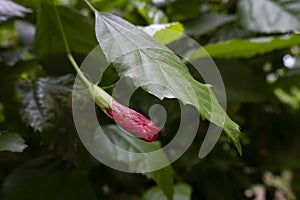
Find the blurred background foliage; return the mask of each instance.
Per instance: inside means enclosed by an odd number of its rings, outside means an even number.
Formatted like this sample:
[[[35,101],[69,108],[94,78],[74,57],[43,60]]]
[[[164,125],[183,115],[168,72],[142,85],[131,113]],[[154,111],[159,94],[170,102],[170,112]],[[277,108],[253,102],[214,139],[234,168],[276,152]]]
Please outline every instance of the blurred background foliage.
[[[274,199],[279,200],[300,198],[300,61],[300,2],[296,0],[127,0],[90,0],[94,7],[100,11],[113,13],[141,27],[156,24],[166,24],[161,29],[171,28],[167,23],[173,22],[173,30],[182,31],[200,43],[214,60],[218,67],[226,87],[229,116],[241,126],[242,134],[243,157],[239,155],[223,134],[211,153],[201,160],[197,157],[208,123],[201,121],[196,139],[186,153],[170,167],[151,174],[129,174],[110,169],[92,158],[80,141],[73,123],[71,109],[71,93],[74,76],[73,68],[66,58],[61,36],[55,25],[56,20],[49,0],[1,0],[0,5],[0,143],[0,167],[1,199],[7,200],[64,199],[147,199],[198,199],[212,200],[221,199]],[[71,49],[79,63],[97,44],[94,32],[94,16],[82,0],[55,0],[55,5],[62,22]],[[180,119],[177,101],[164,99],[163,104],[167,110],[168,118],[160,140],[163,145],[170,141]],[[147,113],[149,105],[157,100],[142,90],[138,90],[132,99],[132,106],[143,113]],[[109,69],[101,84],[108,85],[115,82],[118,78],[114,71]],[[194,49],[188,58],[192,60],[204,58],[203,49]],[[100,112],[99,116],[107,125],[113,122]],[[122,140],[116,136],[114,140]]]

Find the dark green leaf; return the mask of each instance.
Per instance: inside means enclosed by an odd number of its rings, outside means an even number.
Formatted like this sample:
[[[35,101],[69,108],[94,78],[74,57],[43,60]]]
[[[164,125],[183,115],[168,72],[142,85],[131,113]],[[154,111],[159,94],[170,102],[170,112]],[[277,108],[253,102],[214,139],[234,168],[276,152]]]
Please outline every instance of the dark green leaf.
[[[199,13],[200,8],[200,4],[198,0],[189,0],[188,4],[186,1],[187,0],[174,0],[176,1],[171,1],[171,2],[167,7],[166,12],[171,20],[174,21],[182,21],[190,19],[196,17]]]
[[[66,52],[62,34],[59,28],[59,22],[56,13],[57,11],[59,16],[67,38],[68,43],[72,51],[84,54],[88,54],[97,44],[95,36],[93,32],[93,28],[92,24],[88,21],[86,17],[82,16],[79,12],[73,10],[65,7],[58,7],[56,11],[56,9],[53,0],[46,1],[40,0],[36,34],[35,41],[35,48],[37,56],[40,58],[44,57],[50,54],[61,53]]]
[[[132,1],[128,0],[113,0],[115,1],[107,0],[92,0],[90,1],[95,8],[101,11],[106,12],[116,9],[123,9]]]
[[[169,200],[173,198],[172,197],[174,193],[174,189],[175,189],[173,185],[174,180],[173,179],[173,171],[171,167],[169,166],[164,168],[150,173],[146,173],[146,176],[151,179],[152,179],[157,183],[158,187],[162,190],[164,194]]]
[[[215,60],[216,64],[219,68],[223,80],[225,85],[228,102],[240,102],[244,103],[251,102],[257,102],[255,103],[261,102],[268,101],[272,95],[272,90],[270,85],[266,82],[264,73],[259,74],[253,70],[253,66],[247,63],[243,60]]]
[[[59,165],[63,162],[53,156],[43,156],[30,161],[18,167],[5,179],[3,190],[4,200],[54,200],[52,199],[61,200],[71,199],[74,200],[80,200],[84,199],[95,200],[97,199],[94,191],[87,179],[86,176],[79,171],[74,169],[65,169]]]
[[[196,50],[190,55],[189,59],[194,60],[203,57],[207,57],[208,55],[214,58],[227,58],[225,59],[234,58],[248,58],[253,56],[270,52],[275,50],[287,48],[295,45],[300,44],[300,35],[286,35],[279,37],[268,37],[254,38],[246,40],[237,40],[235,39],[224,42],[213,44],[209,44],[203,47]]]
[[[185,31],[186,34],[195,36],[199,36],[203,34],[207,33],[225,24],[233,21],[237,17],[230,15],[225,15],[217,13],[210,13],[206,14],[203,14],[198,17],[191,20],[187,21],[184,23]]]
[[[286,73],[286,74],[278,79],[279,80],[275,82],[275,87],[279,87],[285,89],[285,90],[289,90],[292,87],[296,87],[300,88],[300,68],[296,67],[291,69]]]
[[[144,153],[151,152],[157,150],[161,148],[161,146],[159,142],[148,143],[127,134],[115,125],[109,125],[102,128],[107,137],[115,144],[120,148],[129,152]],[[145,173],[146,176],[154,180],[157,184],[170,199],[173,193],[173,171],[171,165],[159,170],[147,173]],[[118,154],[118,152],[113,150],[108,146],[103,146],[106,144],[101,144],[96,147],[101,146],[102,149],[106,149],[105,155],[111,160],[119,161],[124,163],[133,168],[141,168],[144,166],[149,166],[155,164],[153,163],[149,164],[149,159],[136,160],[128,154],[127,158],[122,154]],[[156,158],[156,162],[162,162],[162,160],[167,160],[166,156],[163,152],[160,156]]]
[[[173,200],[190,200],[191,198],[192,189],[189,185],[181,183],[182,184],[179,184],[175,185],[174,190]],[[167,200],[167,198],[163,193],[161,189],[157,187],[154,187],[146,191],[143,197],[143,200]]]
[[[5,151],[18,152],[22,152],[27,146],[24,141],[19,134],[15,133],[7,132],[3,132],[5,133],[0,133],[0,151]]]
[[[233,141],[240,152],[241,150],[239,140],[240,131],[238,125],[229,118],[218,102],[212,91],[210,86],[198,82],[192,77],[184,63],[170,50],[148,35],[131,24],[116,16],[110,14],[96,13],[96,35],[99,43],[109,63],[114,63],[117,71],[119,75],[131,78],[136,87],[141,87],[148,92],[161,99],[166,98],[177,98],[186,104],[190,104],[195,106],[203,118],[208,120],[223,128],[228,135]]]
[[[239,14],[242,25],[247,28],[253,31],[258,32],[270,33],[273,32],[286,32],[300,29],[300,11],[299,13],[300,6],[300,2],[297,0],[240,0],[239,3]]]
[[[74,80],[73,75],[66,75],[61,77],[51,78],[53,77],[39,78],[31,82],[28,80],[20,83],[18,89],[20,92],[20,102],[22,106],[20,106],[20,114],[23,121],[35,131],[41,132],[43,146],[55,152],[64,158],[68,160],[78,167],[86,168],[90,168],[90,158],[78,137],[72,116],[71,103],[72,102],[71,95],[73,88],[73,82]],[[79,92],[77,98],[81,98]]]
[[[73,78],[71,75],[68,75],[57,78],[40,78],[35,81],[31,83],[21,83],[19,87],[20,95],[20,102],[22,105],[21,115],[24,122],[30,126],[36,131],[41,132],[50,127],[51,127],[56,119],[56,113],[59,112],[59,106],[62,106],[62,104],[66,104],[69,102],[65,102],[68,96],[71,92],[73,82]]]

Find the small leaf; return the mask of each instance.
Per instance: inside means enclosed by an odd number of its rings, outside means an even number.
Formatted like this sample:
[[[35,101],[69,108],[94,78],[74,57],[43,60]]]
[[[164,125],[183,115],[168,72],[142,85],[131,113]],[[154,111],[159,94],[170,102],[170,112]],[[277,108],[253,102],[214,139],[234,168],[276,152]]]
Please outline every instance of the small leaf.
[[[169,49],[161,44],[156,40],[126,21],[116,16],[97,12],[96,15],[96,35],[99,43],[109,64],[113,62],[120,77],[130,77],[136,87],[141,87],[146,91],[161,99],[166,98],[176,98],[180,100],[185,104],[189,104],[195,106],[203,118],[208,120],[223,128],[228,135],[233,141],[237,148],[241,151],[239,141],[240,131],[238,125],[229,118],[226,113],[220,105],[210,86],[198,82],[192,77],[184,63]]]
[[[172,22],[174,23],[162,24],[153,24],[143,28],[143,31],[147,33],[151,36],[153,37],[162,44],[167,44],[172,42],[176,40],[183,34],[184,30],[184,28],[181,23],[177,22]]]
[[[282,0],[239,0],[238,10],[241,22],[243,26],[253,31],[260,32],[268,33],[275,32],[279,32],[283,33],[286,32],[300,29],[300,11],[299,13],[300,6],[300,2],[297,0],[288,0],[290,1]]]
[[[145,2],[135,1],[133,1],[133,5],[134,5],[141,16],[146,20],[148,24],[154,24],[167,23],[168,21],[167,17],[165,15],[162,11],[151,5]]]
[[[173,200],[190,200],[191,198],[192,189],[191,186],[186,184],[181,183],[175,185],[174,190]],[[161,189],[157,187],[154,187],[148,190],[147,190],[143,196],[143,200],[167,200],[167,198],[163,193]]]
[[[32,12],[32,10],[24,7],[13,2],[14,1],[6,0],[1,0],[0,3],[0,22],[8,20],[9,18],[16,17],[24,17],[25,14],[28,13]]]
[[[224,58],[228,59],[233,58],[248,58],[253,56],[271,52],[275,50],[287,48],[295,45],[300,44],[300,35],[286,35],[278,37],[268,37],[254,38],[246,40],[240,40],[234,39],[227,41],[213,44],[209,44],[196,50],[189,56],[189,60],[195,60],[204,57],[210,56],[214,58]]]
[[[4,133],[0,133],[0,151],[4,151],[19,152],[23,152],[23,151],[27,146],[24,141],[19,134],[15,133],[5,132]]]

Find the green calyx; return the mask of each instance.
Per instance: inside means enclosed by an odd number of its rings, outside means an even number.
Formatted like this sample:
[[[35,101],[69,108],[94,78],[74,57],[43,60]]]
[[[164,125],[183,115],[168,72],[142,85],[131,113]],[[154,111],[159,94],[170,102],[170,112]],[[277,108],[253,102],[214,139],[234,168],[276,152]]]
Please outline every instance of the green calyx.
[[[106,92],[100,87],[96,85],[92,85],[89,90],[90,90],[90,93],[99,108],[103,109],[101,110],[108,109],[112,109],[112,106],[113,98]]]

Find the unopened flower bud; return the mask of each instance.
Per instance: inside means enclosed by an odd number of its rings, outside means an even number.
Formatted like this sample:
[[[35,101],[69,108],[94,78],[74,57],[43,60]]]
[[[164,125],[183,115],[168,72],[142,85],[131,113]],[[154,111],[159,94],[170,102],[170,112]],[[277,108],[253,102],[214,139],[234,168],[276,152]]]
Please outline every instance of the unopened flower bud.
[[[156,126],[154,122],[149,119],[136,111],[125,106],[121,104],[116,101],[107,93],[102,89],[95,85],[93,95],[95,99],[96,104],[118,124],[122,128],[134,136],[139,138],[147,142],[155,141],[158,137],[158,133],[160,130],[160,128]]]

